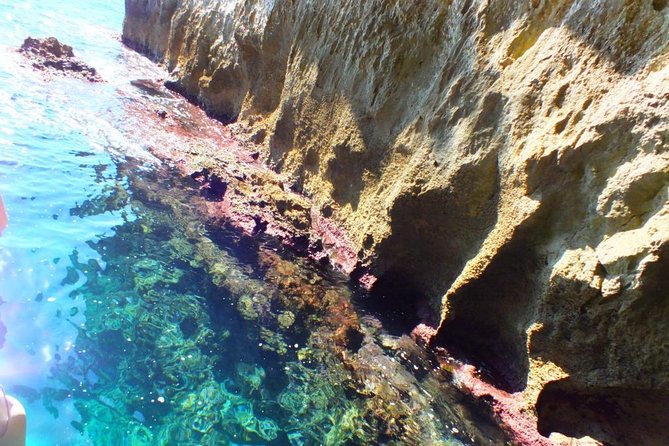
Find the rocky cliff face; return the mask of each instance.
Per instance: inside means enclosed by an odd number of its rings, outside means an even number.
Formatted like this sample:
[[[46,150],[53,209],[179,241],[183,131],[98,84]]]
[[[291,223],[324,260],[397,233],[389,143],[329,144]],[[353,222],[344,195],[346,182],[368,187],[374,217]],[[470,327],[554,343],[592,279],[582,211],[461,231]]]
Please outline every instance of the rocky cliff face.
[[[211,114],[236,124],[261,146],[278,170],[294,178],[295,186],[313,198],[315,209],[343,225],[361,262],[378,277],[371,300],[406,313],[398,322],[408,330],[422,320],[440,327],[432,342],[486,367],[502,389],[523,393],[527,406],[536,409],[542,434],[558,431],[574,436],[590,435],[613,443],[662,442],[657,426],[669,401],[669,10],[667,0],[494,0],[388,0],[218,0],[127,0],[124,42],[168,64],[180,91],[202,104]],[[625,422],[596,415],[602,411],[616,414]]]

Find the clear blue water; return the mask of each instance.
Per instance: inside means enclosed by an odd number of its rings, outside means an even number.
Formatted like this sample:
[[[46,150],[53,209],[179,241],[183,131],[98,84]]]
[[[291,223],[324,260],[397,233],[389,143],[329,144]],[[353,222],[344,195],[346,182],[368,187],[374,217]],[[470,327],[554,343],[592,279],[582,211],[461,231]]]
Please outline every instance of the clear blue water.
[[[119,37],[124,13],[123,0],[64,1],[48,0],[0,2],[0,191],[11,223],[0,238],[0,320],[7,331],[0,352],[0,384],[23,401],[29,415],[28,446],[202,445],[431,444],[495,443],[501,436],[481,417],[482,431],[470,419],[471,409],[455,403],[457,393],[429,374],[433,365],[411,346],[410,339],[388,336],[367,315],[342,334],[340,328],[358,317],[350,311],[350,288],[302,261],[260,245],[241,249],[236,234],[210,227],[197,211],[199,196],[191,183],[159,165],[126,130],[136,124],[128,114],[130,80],[163,77],[161,70],[122,46]],[[53,36],[74,47],[76,55],[97,69],[106,83],[94,83],[62,77],[48,78],[22,65],[17,49],[25,38]]]
[[[115,167],[109,147],[111,140],[118,150],[125,142],[114,128],[110,111],[120,106],[114,83],[92,84],[65,78],[46,82],[37,74],[16,65],[20,57],[14,52],[26,36],[42,37],[55,36],[76,48],[77,55],[99,69],[106,79],[122,82],[130,75],[118,61],[122,56],[122,48],[118,38],[124,13],[123,2],[102,0],[82,2],[45,0],[31,1],[2,1],[0,5],[0,193],[4,200],[10,223],[0,240],[0,295],[4,302],[0,307],[0,319],[7,328],[5,343],[0,353],[0,383],[9,390],[18,386],[37,390],[54,384],[50,371],[58,354],[64,360],[76,350],[77,329],[61,315],[69,315],[72,308],[84,309],[85,303],[67,296],[82,281],[64,286],[60,283],[67,273],[69,255],[77,249],[81,261],[94,260],[100,262],[100,255],[89,247],[87,242],[112,233],[114,226],[123,222],[122,215],[124,211],[132,218],[132,212],[128,209],[82,218],[70,214],[71,207],[101,193],[110,178],[115,180]],[[40,398],[33,400],[22,398],[30,415],[29,446],[89,444],[69,423],[79,416],[67,399],[59,404],[59,418],[55,420]],[[74,324],[86,324],[82,312],[69,318]]]

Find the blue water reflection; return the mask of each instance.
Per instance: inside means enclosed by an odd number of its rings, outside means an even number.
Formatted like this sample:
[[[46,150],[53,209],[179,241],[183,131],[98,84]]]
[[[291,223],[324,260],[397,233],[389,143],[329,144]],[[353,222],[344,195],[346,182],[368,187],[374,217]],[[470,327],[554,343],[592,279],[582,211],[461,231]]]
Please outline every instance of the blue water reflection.
[[[37,393],[31,398],[30,391],[45,387],[58,387],[59,383],[50,378],[50,369],[55,361],[65,361],[76,349],[77,325],[84,325],[84,301],[68,295],[85,280],[81,276],[62,284],[73,252],[77,251],[81,262],[93,260],[105,265],[86,242],[111,233],[114,226],[133,217],[128,209],[82,218],[71,214],[71,209],[102,192],[106,185],[118,183],[115,161],[103,148],[114,135],[112,124],[104,120],[110,109],[119,108],[113,84],[94,85],[75,80],[61,79],[45,82],[39,75],[19,66],[20,60],[15,50],[27,36],[43,37],[52,35],[73,46],[77,55],[109,76],[121,70],[118,63],[122,50],[118,37],[123,15],[123,1],[97,1],[81,2],[41,1],[0,1],[0,170],[0,192],[4,200],[10,223],[0,240],[0,318],[6,327],[5,341],[0,353],[0,383],[8,389],[18,389],[30,415],[29,446],[89,444],[89,441],[69,424],[80,417],[66,399],[56,407],[58,418],[47,408]]]

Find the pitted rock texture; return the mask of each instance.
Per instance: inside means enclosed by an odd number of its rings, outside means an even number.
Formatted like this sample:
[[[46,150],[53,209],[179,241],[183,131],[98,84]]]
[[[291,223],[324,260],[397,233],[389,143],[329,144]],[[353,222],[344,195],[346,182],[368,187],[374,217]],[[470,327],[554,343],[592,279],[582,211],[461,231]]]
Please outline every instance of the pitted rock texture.
[[[556,395],[599,395],[655,391],[658,402],[645,405],[660,410],[669,400],[669,5],[661,0],[555,0],[341,1],[239,0],[205,2],[196,0],[126,0],[125,43],[167,63],[178,89],[224,121],[233,121],[265,150],[274,167],[295,179],[295,186],[312,197],[315,207],[342,224],[361,260],[378,277],[376,297],[384,307],[400,306],[408,316],[400,322],[409,327],[422,321],[440,326],[433,345],[444,346],[484,367],[502,389],[522,393],[532,409],[547,383],[568,383],[542,399],[567,407]],[[608,430],[592,415],[593,438],[615,444],[632,438],[624,426]],[[563,429],[554,417],[542,424]]]

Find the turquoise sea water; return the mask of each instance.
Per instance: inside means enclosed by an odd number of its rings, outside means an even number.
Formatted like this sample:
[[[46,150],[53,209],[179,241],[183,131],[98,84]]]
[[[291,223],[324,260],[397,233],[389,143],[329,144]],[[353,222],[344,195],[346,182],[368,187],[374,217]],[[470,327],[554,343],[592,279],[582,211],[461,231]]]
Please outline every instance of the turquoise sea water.
[[[386,335],[376,320],[364,314],[359,325],[352,324],[351,291],[337,276],[260,244],[241,243],[238,234],[210,226],[196,209],[202,199],[189,181],[162,167],[126,130],[134,125],[126,107],[131,79],[163,77],[161,70],[123,47],[119,38],[124,11],[122,1],[0,1],[0,190],[11,223],[0,238],[0,320],[6,331],[0,351],[0,385],[23,401],[29,415],[28,446],[83,445],[200,445],[433,444],[496,443],[502,437],[481,417],[477,424],[471,421],[471,408],[452,403],[460,398],[427,372],[434,366],[406,338]],[[54,36],[75,48],[75,54],[97,69],[107,82],[95,84],[68,78],[47,79],[22,64],[15,50],[26,37]]]
[[[105,266],[98,253],[86,244],[113,233],[113,227],[123,222],[122,210],[81,218],[70,212],[78,204],[100,193],[116,175],[110,147],[121,149],[123,138],[114,130],[110,110],[119,106],[113,83],[93,85],[71,79],[57,79],[46,83],[35,73],[17,66],[19,60],[15,50],[27,36],[41,37],[55,36],[75,47],[78,55],[101,70],[105,78],[123,81],[123,67],[116,62],[121,54],[121,46],[117,38],[123,18],[123,1],[5,1],[0,3],[0,188],[11,224],[0,239],[0,319],[7,328],[4,345],[0,353],[0,382],[9,392],[18,393],[29,413],[28,446],[90,444],[69,422],[81,418],[70,399],[66,398],[49,404],[41,393],[44,388],[66,388],[53,378],[52,367],[77,356],[77,328],[85,325],[84,311],[72,316],[74,309],[83,310],[86,304],[80,299],[67,296],[83,282],[80,277],[63,284],[71,263],[67,258],[76,250],[81,261],[95,261]],[[128,210],[126,219],[132,219],[132,211]]]

